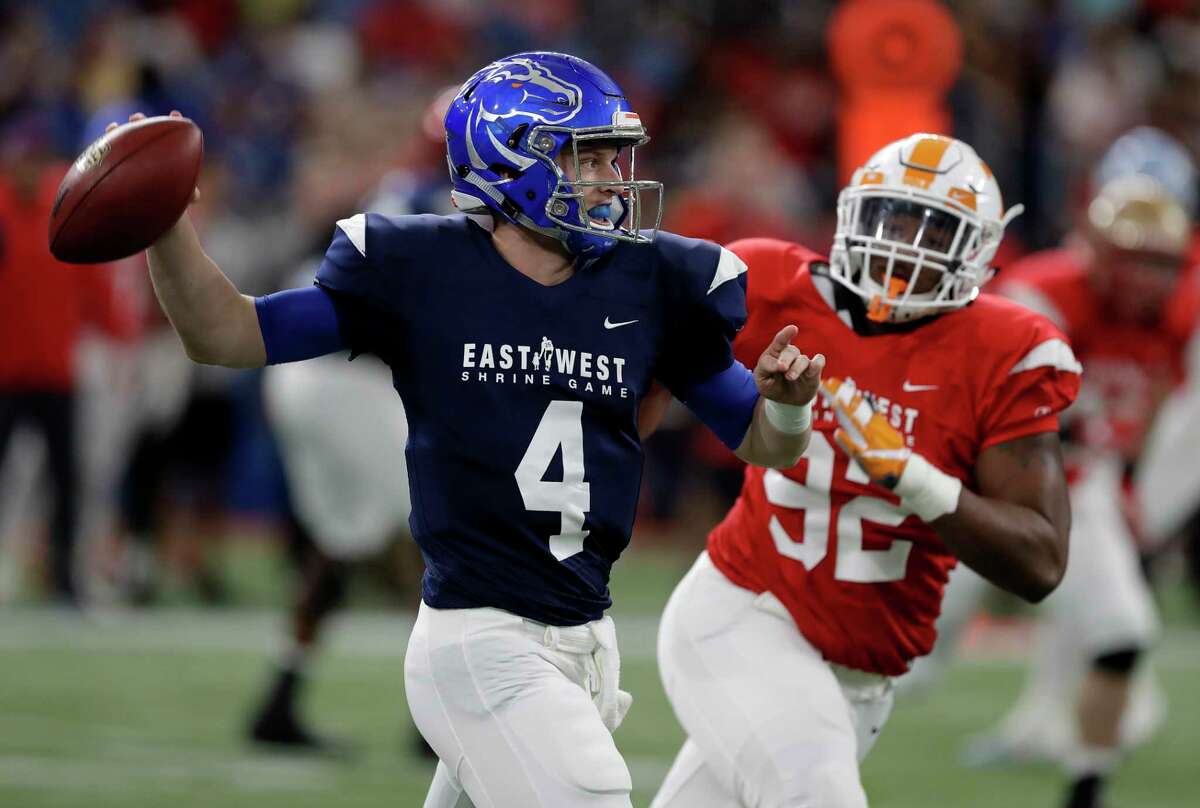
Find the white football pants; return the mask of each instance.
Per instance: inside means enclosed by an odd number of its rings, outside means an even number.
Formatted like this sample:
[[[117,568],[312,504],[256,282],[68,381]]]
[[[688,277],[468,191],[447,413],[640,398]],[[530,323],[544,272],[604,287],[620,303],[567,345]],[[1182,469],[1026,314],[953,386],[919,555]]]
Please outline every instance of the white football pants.
[[[862,673],[830,664],[805,639],[779,600],[771,593],[756,594],[731,583],[703,552],[671,596],[660,627],[658,658],[666,692],[688,737],[652,804],[652,808],[778,808],[806,806],[825,808],[865,808],[867,803],[857,770],[887,720],[892,704],[892,683],[889,677]]]
[[[341,354],[267,367],[263,384],[264,409],[279,446],[292,502],[298,518],[325,554],[339,561],[359,561],[379,554],[398,531],[406,530],[411,506],[407,469],[404,453],[408,430],[404,409],[385,366],[369,357],[350,363]]]
[[[404,662],[407,697],[414,722],[440,759],[424,808],[630,808],[631,777],[611,735],[627,711],[632,698],[618,689],[619,663],[614,626],[610,617],[574,628],[549,626],[493,608],[435,610],[422,602]]]

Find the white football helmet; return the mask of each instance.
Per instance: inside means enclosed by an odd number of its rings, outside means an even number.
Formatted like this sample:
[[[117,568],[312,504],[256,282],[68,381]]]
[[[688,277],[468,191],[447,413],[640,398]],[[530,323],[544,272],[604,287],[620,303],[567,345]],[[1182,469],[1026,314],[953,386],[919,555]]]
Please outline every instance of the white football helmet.
[[[855,172],[848,186],[839,195],[837,228],[831,255],[831,277],[863,298],[868,307],[868,316],[875,321],[903,322],[968,305],[995,272],[991,265],[1006,226],[1024,209],[1018,204],[1005,212],[999,187],[989,168],[967,143],[944,136],[920,133],[892,143],[880,150]]]

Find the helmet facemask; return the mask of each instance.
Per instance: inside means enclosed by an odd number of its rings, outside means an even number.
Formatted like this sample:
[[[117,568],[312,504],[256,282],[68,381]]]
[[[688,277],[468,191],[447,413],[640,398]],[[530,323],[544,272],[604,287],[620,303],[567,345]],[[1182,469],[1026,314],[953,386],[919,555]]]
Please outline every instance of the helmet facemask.
[[[968,305],[994,273],[988,264],[1000,243],[1006,221],[1020,212],[1016,207],[1003,222],[986,221],[970,210],[914,188],[909,193],[892,188],[854,186],[843,191],[839,198],[837,234],[831,257],[831,270],[834,278],[861,296],[868,306],[868,318],[881,322],[904,322]]]
[[[562,240],[573,254],[587,254],[600,245],[603,252],[610,245],[598,243],[597,239],[643,244],[651,242],[661,223],[662,209],[662,182],[636,179],[636,148],[649,140],[634,116],[633,124],[579,129],[547,125],[536,126],[528,134],[528,151],[537,155],[552,170],[555,182],[545,206],[546,219],[568,232]],[[617,148],[616,179],[578,180],[584,175],[580,152],[590,147]],[[591,188],[611,188],[616,192],[605,211],[588,206],[587,197]],[[644,193],[656,193],[654,225],[643,233]],[[564,172],[559,157],[564,157],[569,170]]]

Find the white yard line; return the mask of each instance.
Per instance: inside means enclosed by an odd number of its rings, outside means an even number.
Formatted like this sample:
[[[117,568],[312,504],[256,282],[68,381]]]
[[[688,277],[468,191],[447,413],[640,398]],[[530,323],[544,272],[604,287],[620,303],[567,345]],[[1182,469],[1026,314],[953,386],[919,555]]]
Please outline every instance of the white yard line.
[[[201,787],[214,784],[249,792],[332,792],[341,787],[336,763],[279,758],[237,759],[212,753],[198,755],[194,750],[159,746],[151,754],[111,757],[106,753],[93,755],[79,754],[41,755],[0,753],[0,781],[4,789],[47,789],[56,792],[95,792],[143,794],[157,786],[176,788],[183,786]],[[635,787],[643,789],[661,783],[673,761],[665,757],[638,756],[626,758]]]
[[[169,610],[158,612],[114,614],[83,618],[50,610],[20,609],[0,613],[0,651],[41,650],[68,650],[84,653],[130,653],[143,652],[190,653],[233,652],[267,653],[279,644],[285,618],[280,611],[233,611]],[[327,633],[332,654],[356,657],[402,658],[413,621],[411,613],[356,612],[339,617]],[[652,658],[658,621],[654,616],[617,617],[623,654],[631,658]]]
[[[280,642],[284,617],[280,611],[216,611],[172,609],[155,612],[135,612],[83,618],[51,610],[8,609],[0,613],[0,652],[47,650],[95,654],[130,653],[238,653],[269,654]],[[402,659],[413,619],[410,612],[356,612],[341,616],[328,632],[330,655],[360,658]],[[622,658],[631,661],[653,661],[659,618],[649,615],[631,615],[615,613]],[[1200,670],[1200,628],[1168,627],[1155,654],[1156,663],[1167,669]],[[970,644],[964,655],[965,662],[988,664],[1022,664],[1029,644],[1011,641],[1012,628],[997,631],[994,642],[986,636]]]
[[[106,755],[83,756],[58,755],[0,754],[0,780],[6,787],[43,788],[62,790],[125,792],[141,791],[155,783],[206,785],[215,783],[230,784],[245,791],[313,791],[334,789],[338,781],[335,773],[315,762],[278,759],[237,759],[233,757],[198,759],[194,750],[159,748],[157,759],[142,755],[115,759]],[[173,753],[173,759],[162,759]]]

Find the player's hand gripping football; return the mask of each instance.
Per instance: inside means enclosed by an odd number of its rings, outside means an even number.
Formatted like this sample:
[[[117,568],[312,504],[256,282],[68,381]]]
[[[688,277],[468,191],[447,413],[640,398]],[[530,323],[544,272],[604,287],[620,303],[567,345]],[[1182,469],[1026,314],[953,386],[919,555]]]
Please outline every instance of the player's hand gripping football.
[[[799,332],[796,325],[788,325],[778,332],[772,342],[761,355],[753,371],[754,380],[760,396],[787,405],[806,405],[815,400],[826,358],[820,353],[809,358],[789,342]]]
[[[875,483],[892,490],[901,497],[901,504],[928,524],[956,511],[963,486],[960,480],[940,470],[908,446],[904,436],[896,429],[858,392],[853,384],[834,378],[821,382],[821,394],[833,410],[839,425],[834,437],[837,442]]]
[[[839,425],[834,437],[837,442],[874,482],[890,489],[894,489],[913,453],[906,445],[903,435],[888,423],[856,389],[854,385],[837,378],[830,378],[821,382],[821,394],[834,413]]]
[[[139,112],[129,115],[128,120],[130,123],[146,119],[146,114]],[[194,189],[189,205],[194,204],[199,201],[200,195],[199,187]],[[116,122],[110,122],[105,129],[106,133],[118,128],[119,124]],[[168,115],[173,118],[183,118],[182,113],[178,110],[172,110]]]

